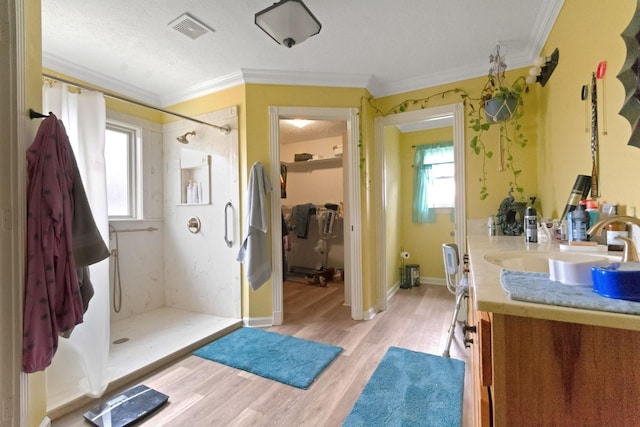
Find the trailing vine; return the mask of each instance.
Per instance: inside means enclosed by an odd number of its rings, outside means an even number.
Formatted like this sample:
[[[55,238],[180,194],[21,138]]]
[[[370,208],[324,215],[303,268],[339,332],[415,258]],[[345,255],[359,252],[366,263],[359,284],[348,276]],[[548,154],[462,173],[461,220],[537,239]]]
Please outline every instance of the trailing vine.
[[[415,106],[418,105],[418,109],[423,109],[427,108],[429,101],[434,98],[439,97],[444,99],[446,95],[453,94],[459,94],[463,100],[469,97],[469,94],[464,90],[458,88],[454,88],[436,93],[426,97],[415,99],[407,99],[392,107],[386,112],[381,111],[378,107],[373,104],[373,96],[363,97],[375,111],[380,116],[384,117],[390,114],[396,114],[404,112],[411,106]]]
[[[373,96],[362,96],[359,110],[359,114],[363,111],[365,101],[372,107],[376,115],[383,117],[385,117],[391,114],[396,114],[408,111],[411,106],[418,106],[418,109],[426,109],[430,100],[437,97],[444,99],[446,95],[453,94],[459,94],[465,105],[467,98],[472,99],[466,91],[458,88],[455,88],[439,92],[423,98],[405,100],[384,112],[374,104],[374,100]],[[362,169],[366,160],[362,148],[362,124],[360,121],[360,140],[358,146],[360,149],[360,165]]]
[[[514,144],[522,148],[526,147],[528,140],[523,132],[520,120],[523,114],[523,107],[522,94],[529,92],[524,77],[518,77],[511,86],[507,85],[504,79],[504,64],[499,57],[492,57],[492,61],[498,61],[500,66],[496,68],[496,72],[489,74],[487,82],[483,88],[479,97],[473,97],[465,90],[459,88],[449,89],[421,98],[407,99],[384,111],[375,105],[373,96],[362,96],[359,111],[362,112],[366,102],[374,111],[375,115],[384,117],[393,114],[397,114],[411,110],[427,108],[430,101],[435,98],[443,99],[449,95],[458,95],[465,106],[469,106],[468,120],[469,128],[476,133],[471,139],[469,146],[476,155],[482,156],[482,173],[479,179],[481,183],[480,199],[484,201],[489,195],[487,180],[487,161],[494,157],[494,152],[485,142],[485,133],[494,125],[499,125],[499,142],[498,146],[501,170],[509,170],[512,176],[508,184],[518,194],[520,199],[524,200],[524,189],[517,181],[523,171],[516,166],[512,149]],[[510,118],[500,121],[492,121],[486,117],[484,106],[486,101],[492,98],[501,99],[510,96],[517,97],[517,107]],[[360,140],[358,146],[360,150],[360,168],[364,169],[365,159],[362,138],[362,122],[360,128]]]

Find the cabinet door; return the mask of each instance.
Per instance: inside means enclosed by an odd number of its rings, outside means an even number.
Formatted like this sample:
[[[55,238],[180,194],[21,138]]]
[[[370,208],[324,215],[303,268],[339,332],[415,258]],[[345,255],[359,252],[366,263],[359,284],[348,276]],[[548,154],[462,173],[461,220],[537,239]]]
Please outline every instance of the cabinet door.
[[[490,426],[492,418],[490,412],[491,410],[489,397],[490,387],[492,383],[491,335],[491,319],[489,313],[475,311],[473,303],[470,295],[469,325],[476,327],[476,335],[473,337],[471,367],[473,391],[473,406],[474,412],[473,417],[475,426]]]
[[[491,389],[495,424],[499,426],[536,426],[546,425],[569,426],[624,426],[637,425],[640,418],[640,406],[637,401],[640,394],[640,371],[637,364],[640,359],[640,332],[620,329],[499,314],[493,313],[491,319],[492,329],[493,385]]]

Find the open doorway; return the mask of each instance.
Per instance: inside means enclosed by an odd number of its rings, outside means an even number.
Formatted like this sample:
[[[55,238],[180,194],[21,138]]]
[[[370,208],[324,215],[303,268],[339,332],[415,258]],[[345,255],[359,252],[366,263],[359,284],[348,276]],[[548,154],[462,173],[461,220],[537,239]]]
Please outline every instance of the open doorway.
[[[347,122],[343,120],[314,120],[281,118],[279,122],[280,144],[280,191],[283,231],[283,281],[285,288],[292,283],[323,287],[341,286],[344,275],[344,188],[343,148],[347,140]]]
[[[377,305],[379,310],[386,310],[387,295],[395,289],[395,283],[401,259],[401,253],[404,241],[397,238],[400,223],[402,219],[403,209],[397,198],[391,197],[400,190],[391,186],[402,181],[393,175],[394,169],[389,160],[397,150],[398,139],[388,138],[389,128],[405,127],[409,130],[421,130],[437,128],[444,126],[451,129],[449,134],[452,138],[454,153],[455,199],[452,218],[454,226],[453,236],[448,236],[464,251],[466,239],[465,174],[464,167],[464,112],[463,105],[459,103],[391,115],[375,119],[376,166],[375,164],[376,180],[375,191],[377,195],[377,219],[378,241],[376,258],[378,262]],[[440,246],[432,248],[434,255],[430,257],[431,262],[442,265]],[[414,238],[415,234],[408,234],[407,241]],[[422,239],[434,242],[438,239]],[[443,230],[449,231],[449,224]],[[400,170],[399,165],[395,170]],[[421,241],[421,245],[427,244]]]
[[[283,229],[290,226],[282,221],[283,205],[291,220],[293,206],[310,204],[314,209],[313,213],[304,212],[310,221],[305,229],[308,239],[299,239],[296,253],[291,253],[288,260],[281,241],[276,237],[272,239],[273,287],[273,325],[283,324],[283,283],[286,276],[307,278],[321,286],[322,275],[314,275],[335,263],[343,271],[345,304],[351,306],[351,317],[357,320],[362,319],[361,231],[359,226],[360,208],[359,166],[357,144],[358,127],[357,110],[340,108],[270,107],[271,150],[271,179],[273,183],[285,181],[287,198],[282,198],[275,191],[271,205],[273,236],[284,236]],[[317,135],[304,137],[306,130],[292,130],[290,126],[285,130],[285,120],[307,120],[316,125]],[[340,138],[341,144],[334,137],[323,138],[317,128],[323,126],[327,132],[328,126],[341,127],[346,133]],[[296,162],[295,154],[309,155],[312,157]],[[281,162],[286,166],[286,177],[282,175]],[[294,185],[292,173],[298,175]]]

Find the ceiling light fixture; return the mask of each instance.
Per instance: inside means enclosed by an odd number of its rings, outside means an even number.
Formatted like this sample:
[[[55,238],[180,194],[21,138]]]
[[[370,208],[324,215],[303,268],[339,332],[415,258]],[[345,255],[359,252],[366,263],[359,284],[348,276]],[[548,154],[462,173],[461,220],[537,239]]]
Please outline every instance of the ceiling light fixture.
[[[301,0],[283,0],[255,14],[255,24],[260,28],[278,43],[290,48],[295,45],[301,43],[310,37],[320,32],[321,24]]]
[[[291,119],[289,120],[288,120],[290,124],[300,129],[305,127],[312,123],[312,121],[311,120],[299,119]]]

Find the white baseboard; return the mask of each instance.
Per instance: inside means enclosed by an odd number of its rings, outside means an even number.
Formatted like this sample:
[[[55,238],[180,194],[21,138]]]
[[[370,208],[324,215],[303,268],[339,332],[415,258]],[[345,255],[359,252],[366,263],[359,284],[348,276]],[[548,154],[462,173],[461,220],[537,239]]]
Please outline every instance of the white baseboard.
[[[262,317],[260,318],[243,318],[243,325],[247,327],[262,328],[267,328],[273,326],[272,318],[270,317]]]
[[[378,312],[378,311],[380,311],[373,307],[369,308],[371,309],[365,311],[363,314],[363,320],[369,320],[373,319]]]
[[[49,417],[45,417],[41,422],[39,426],[40,427],[51,427],[51,420]]]
[[[400,288],[400,283],[399,281],[395,283],[393,287],[388,289],[387,292],[387,301],[388,301],[397,293]]]
[[[420,278],[420,283],[423,284],[431,284],[435,285],[446,286],[446,282],[444,278],[438,278],[422,276]]]

